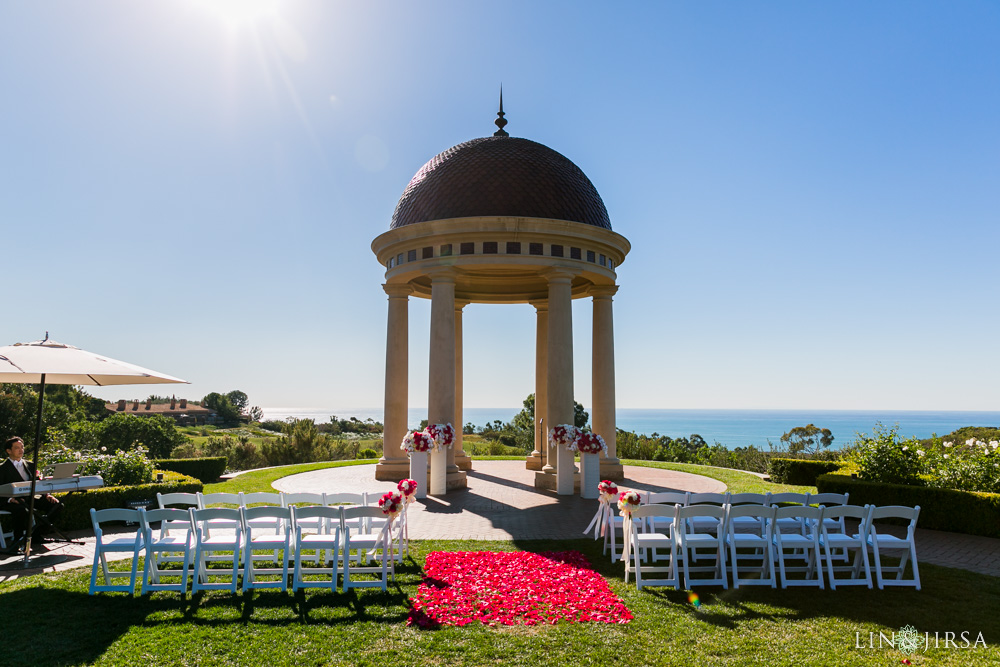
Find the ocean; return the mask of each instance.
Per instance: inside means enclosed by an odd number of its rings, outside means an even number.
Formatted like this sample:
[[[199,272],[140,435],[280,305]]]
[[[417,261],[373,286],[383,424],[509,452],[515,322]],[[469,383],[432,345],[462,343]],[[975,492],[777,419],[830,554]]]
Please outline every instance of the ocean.
[[[648,435],[655,433],[677,438],[698,434],[710,444],[717,442],[730,448],[753,444],[766,449],[768,441],[779,446],[781,436],[792,428],[812,423],[821,428],[829,428],[834,436],[833,448],[850,445],[858,432],[870,433],[877,421],[887,426],[899,425],[899,434],[904,437],[928,438],[933,434],[943,435],[963,426],[981,426],[1000,427],[1000,412],[946,411],[890,411],[786,410],[647,409],[618,409],[616,415],[618,428]],[[263,408],[265,419],[307,418],[326,423],[333,414],[341,419],[353,417],[382,421],[382,409],[329,409]],[[479,426],[498,420],[508,422],[519,412],[521,408],[465,408],[464,420]],[[415,429],[426,416],[426,408],[411,408],[408,415],[409,425]]]

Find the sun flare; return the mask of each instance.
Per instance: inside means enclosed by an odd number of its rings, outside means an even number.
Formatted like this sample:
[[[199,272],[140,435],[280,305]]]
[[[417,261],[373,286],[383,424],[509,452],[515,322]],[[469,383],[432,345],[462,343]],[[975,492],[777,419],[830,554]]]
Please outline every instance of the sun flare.
[[[231,25],[254,22],[276,14],[278,7],[278,0],[192,0],[193,4],[214,14],[220,19]]]

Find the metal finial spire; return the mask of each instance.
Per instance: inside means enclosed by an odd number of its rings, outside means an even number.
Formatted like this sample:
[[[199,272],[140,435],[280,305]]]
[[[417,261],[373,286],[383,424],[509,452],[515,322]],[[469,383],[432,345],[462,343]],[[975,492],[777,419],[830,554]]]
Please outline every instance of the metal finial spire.
[[[503,109],[502,86],[501,84],[500,95],[500,102],[497,120],[494,121],[499,129],[493,136],[498,137],[508,137],[509,135],[504,129],[504,128],[508,122],[504,118],[505,114]]]

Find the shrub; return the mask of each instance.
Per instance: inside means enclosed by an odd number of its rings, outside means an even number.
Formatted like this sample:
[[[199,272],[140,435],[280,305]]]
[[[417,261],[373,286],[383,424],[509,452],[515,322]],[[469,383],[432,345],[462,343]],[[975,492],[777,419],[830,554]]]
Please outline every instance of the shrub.
[[[991,537],[1000,537],[1000,494],[972,492],[910,485],[881,483],[829,473],[818,477],[816,481],[818,492],[850,493],[850,503],[856,505],[873,504],[878,506],[899,505],[911,507],[921,506],[918,525],[924,528]]]
[[[810,486],[814,486],[819,475],[835,471],[841,466],[838,462],[797,459],[771,458],[767,466],[767,470],[772,482],[784,484]]]
[[[90,509],[126,508],[129,502],[144,500],[155,504],[156,493],[173,493],[178,492],[195,493],[203,491],[204,485],[196,479],[178,473],[166,471],[164,475],[164,481],[138,485],[122,486],[109,486],[80,493],[56,494],[65,506],[57,521],[59,527],[66,530],[86,529],[91,527]]]
[[[963,443],[953,446],[953,442],[945,442],[940,450],[930,452],[927,458],[932,475],[928,485],[945,488],[996,493],[1000,493],[1000,443],[996,440],[988,442],[970,438]]]
[[[365,448],[360,451],[358,455],[360,459],[374,459],[378,457],[378,453],[373,449],[369,448]]]
[[[137,444],[142,444],[155,456],[162,457],[169,456],[172,449],[185,441],[185,436],[178,430],[174,420],[160,415],[142,416],[120,413],[112,415],[100,422],[77,422],[72,425],[67,436],[68,442],[74,448],[84,450],[94,450],[104,447],[108,450],[117,450],[130,449]]]
[[[900,440],[897,434],[898,426],[887,428],[880,423],[876,423],[871,436],[863,433],[859,434],[855,442],[854,460],[857,465],[859,478],[870,481],[897,484],[921,485],[923,482],[920,477],[924,464],[919,453],[921,442],[914,438],[905,442]]]
[[[204,483],[215,482],[225,471],[227,467],[227,457],[204,457],[202,458],[170,459],[158,459],[153,462],[158,469],[171,471],[195,478]]]
[[[145,484],[152,481],[154,468],[153,462],[147,458],[145,449],[141,446],[133,449],[119,451],[109,454],[98,452],[82,452],[73,450],[59,444],[45,453],[44,465],[65,462],[76,462],[81,464],[78,472],[82,475],[101,475],[106,486]]]

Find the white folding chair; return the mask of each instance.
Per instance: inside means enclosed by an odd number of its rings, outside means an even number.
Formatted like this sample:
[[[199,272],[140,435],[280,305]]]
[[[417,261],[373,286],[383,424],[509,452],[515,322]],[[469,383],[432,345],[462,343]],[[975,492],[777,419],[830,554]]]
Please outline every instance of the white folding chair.
[[[676,505],[687,506],[689,503],[690,492],[649,492],[642,495],[642,502],[644,505],[661,504],[666,505],[672,508]],[[673,512],[669,512],[669,517],[665,516],[650,516],[645,520],[646,527],[654,532],[659,532],[663,533],[671,530],[674,522]]]
[[[831,590],[836,590],[837,586],[866,584],[868,588],[872,589],[872,581],[867,544],[872,506],[837,505],[825,508],[819,540],[820,547],[825,556],[827,567],[827,578]],[[834,567],[834,553],[838,553],[837,560],[843,553],[843,560],[847,560],[850,550],[855,551],[854,564]],[[853,534],[842,528],[847,517],[858,521],[858,532]],[[836,579],[835,572],[847,572],[851,575],[846,578]]]
[[[283,507],[289,507],[326,506],[325,494],[308,492],[282,492],[280,496]],[[324,532],[325,520],[320,517],[303,517],[298,525],[307,533],[319,533]],[[322,561],[322,552],[318,551],[311,555],[302,554],[301,557],[311,560],[317,564]],[[332,554],[328,553],[327,558]],[[293,525],[293,534],[295,529]]]
[[[769,492],[768,497],[767,504],[774,507],[797,506],[805,506],[809,504],[808,499],[810,495],[806,493],[786,492],[774,494]],[[788,535],[795,531],[805,534],[806,528],[804,520],[800,518],[787,517],[778,519],[779,525],[785,534]]]
[[[189,509],[198,507],[198,493],[157,493],[157,504],[159,509],[177,508],[182,510],[185,516],[176,527],[191,537],[191,529]],[[157,564],[168,562],[182,562],[184,557],[170,554],[169,550],[156,553]],[[164,539],[170,536],[171,530],[175,527],[173,520],[160,521],[159,539]]]
[[[709,492],[705,493],[688,493],[688,505],[693,505],[724,507],[729,501],[729,492],[724,493]],[[689,526],[693,527],[695,532],[715,531],[718,527],[718,523],[712,516],[692,516],[688,521]]]
[[[690,505],[686,507],[677,507],[674,528],[679,553],[678,557],[683,571],[684,586],[689,589],[696,585],[720,585],[724,588],[728,588],[728,577],[726,569],[725,538],[725,523],[727,508],[723,506],[711,505]],[[712,558],[713,564],[709,566],[695,566],[691,563],[696,557],[701,559]],[[706,578],[692,578],[691,572],[699,573],[707,572],[713,575]],[[694,519],[701,519],[696,526]],[[700,548],[702,553],[697,553]],[[710,549],[710,553],[704,552]]]
[[[791,586],[817,586],[824,589],[819,544],[819,534],[814,531],[808,534],[803,528],[806,522],[812,522],[816,525],[821,525],[824,509],[808,506],[793,506],[775,507],[775,519],[773,525],[773,534],[774,556],[778,561],[782,589]],[[805,579],[790,579],[787,574],[794,572],[805,572]],[[786,560],[803,560],[804,566],[788,566]]]
[[[0,510],[0,549],[7,549],[7,539],[13,539],[13,530],[4,532],[2,525],[2,517],[7,516],[11,516],[10,512],[4,510]]]
[[[836,506],[844,506],[848,504],[849,493],[828,493],[807,494],[807,504],[821,506],[828,508]],[[829,534],[842,533],[847,533],[845,518],[833,519],[828,513],[824,515],[823,524]],[[849,558],[845,550],[841,549],[836,552],[836,556],[838,560],[845,561]],[[806,530],[821,530],[820,528],[811,524],[806,524]]]
[[[379,507],[344,507],[342,517],[343,550],[341,559],[343,563],[343,590],[365,587],[380,587],[383,591],[387,589],[387,576],[394,576],[394,562],[390,555],[390,526],[386,525],[376,533],[372,531],[371,520],[385,517]],[[352,574],[376,575],[380,578],[376,580],[354,578]],[[374,552],[374,559],[381,564],[374,566],[366,564]]]
[[[137,528],[135,532],[106,534],[102,525],[113,522],[140,523],[139,511],[131,509],[110,509],[98,510],[91,508],[90,515],[95,536],[94,557],[89,593],[112,591],[127,592],[133,596],[135,587],[139,554],[144,548],[143,532]],[[107,558],[108,553],[132,553],[132,558],[130,571],[114,571],[109,568]],[[128,578],[128,584],[114,584],[114,579]],[[99,568],[103,575],[103,584],[97,584]]]
[[[240,560],[242,555],[243,537],[241,515],[241,508],[206,508],[190,510],[195,537],[195,571],[192,582],[192,593],[196,593],[200,590],[228,590],[235,594],[239,591]],[[228,570],[207,568],[210,560],[220,560],[231,564]],[[225,577],[228,573],[229,581],[216,582],[210,581],[211,576]]]
[[[749,514],[739,512],[735,514],[730,514],[730,523],[735,522],[736,533],[754,532],[761,535],[765,529],[764,525],[753,513]],[[745,505],[756,506],[768,506],[769,493],[736,493],[729,496],[728,504],[735,506],[741,506]]]
[[[638,591],[647,586],[670,586],[680,589],[680,579],[678,569],[678,547],[673,528],[679,504],[673,506],[658,503],[643,505],[632,511],[630,534],[625,537],[630,541],[628,546],[629,558],[625,564],[625,581],[628,582],[630,572],[634,573]],[[653,532],[651,526],[659,526],[664,532]],[[667,565],[656,565],[657,560],[667,560]],[[666,550],[668,555],[663,559],[660,550]],[[664,574],[667,576],[657,578],[650,576],[656,574]],[[648,559],[650,564],[642,563]]]
[[[617,562],[621,557],[622,553],[617,546],[623,545],[626,537],[624,534],[624,522],[623,518],[619,512],[616,503],[612,502],[605,516],[602,530],[603,534],[603,539],[602,554],[610,553],[611,562]],[[622,539],[619,544],[618,534],[622,534]]]
[[[269,505],[252,507],[244,507],[240,509],[244,534],[244,554],[243,589],[266,588],[275,588],[286,591],[290,554],[289,544],[290,540],[291,510],[284,507]],[[257,567],[257,561],[267,561],[273,563],[274,567]],[[277,580],[258,578],[262,576],[280,576]],[[271,555],[254,554],[263,550],[269,551]]]
[[[725,540],[730,552],[729,561],[735,590],[742,585],[768,585],[775,589],[776,581],[772,548],[772,531],[775,515],[775,508],[757,504],[729,505],[726,524],[727,528]],[[757,578],[740,577],[740,561],[760,561]],[[759,494],[733,494],[738,495],[761,495]]]
[[[873,508],[870,517],[870,527],[867,543],[873,550],[875,574],[878,588],[882,590],[884,586],[914,586],[919,591],[921,587],[915,548],[915,533],[920,507],[887,506]],[[905,537],[896,537],[883,528],[880,532],[875,522],[886,518],[908,520]],[[881,561],[882,551],[902,551],[898,567],[884,567]],[[912,561],[912,578],[904,579],[905,568],[908,560]],[[888,574],[896,574],[895,579],[884,579],[883,571]]]
[[[187,589],[187,582],[190,570],[192,538],[190,511],[175,508],[139,510],[140,524],[146,549],[141,590],[142,595],[155,590],[179,591],[183,595]],[[181,570],[160,568],[161,563],[174,561],[182,562]],[[179,583],[162,583],[161,577],[179,577]],[[155,532],[152,526],[155,523],[160,523],[160,529]],[[167,559],[163,554],[176,554]],[[169,529],[164,531],[164,525],[170,523]]]
[[[293,592],[300,588],[311,587],[327,588],[333,591],[337,589],[339,570],[339,551],[342,539],[341,530],[343,508],[316,505],[303,507],[294,506],[290,507],[294,534],[294,557],[295,563],[292,588]],[[303,555],[308,551],[314,551],[316,564],[312,567],[305,567],[304,562],[307,558]],[[327,567],[319,567],[324,551],[330,554]],[[305,579],[304,575],[327,576],[327,579]]]

